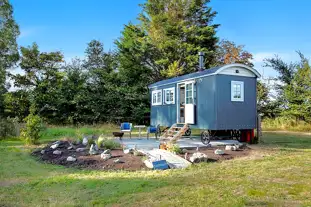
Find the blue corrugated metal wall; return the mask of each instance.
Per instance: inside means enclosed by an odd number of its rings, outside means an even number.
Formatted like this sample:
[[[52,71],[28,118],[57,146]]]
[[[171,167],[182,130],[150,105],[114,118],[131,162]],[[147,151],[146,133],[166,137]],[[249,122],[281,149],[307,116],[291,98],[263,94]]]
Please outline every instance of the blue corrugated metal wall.
[[[217,89],[216,97],[217,101],[217,111],[216,126],[218,130],[225,129],[252,129],[256,128],[257,111],[256,98],[256,85],[257,83],[256,78],[236,76],[224,75],[216,75]],[[231,81],[244,81],[244,102],[231,102]]]
[[[177,102],[176,95],[176,84],[170,84],[168,85],[167,85],[155,88],[152,88],[152,90],[150,90],[150,96],[152,96],[152,91],[155,90],[175,87],[175,104],[164,105],[152,106],[151,104],[151,115],[150,113],[151,119],[151,125],[155,126],[159,124],[162,126],[170,126],[175,123],[176,123],[177,118],[177,114],[176,103]],[[162,92],[162,101],[164,104],[164,96],[163,89]]]

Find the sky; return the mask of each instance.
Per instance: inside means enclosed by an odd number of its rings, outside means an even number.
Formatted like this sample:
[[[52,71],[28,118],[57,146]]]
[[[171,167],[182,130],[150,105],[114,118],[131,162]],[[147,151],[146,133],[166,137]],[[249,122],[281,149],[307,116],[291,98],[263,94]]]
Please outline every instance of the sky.
[[[114,41],[119,38],[124,25],[130,22],[137,23],[136,19],[141,10],[139,6],[145,0],[26,0],[10,0],[14,9],[14,17],[20,28],[21,34],[18,40],[19,46],[27,46],[35,42],[39,45],[40,50],[45,52],[54,51],[62,51],[67,61],[75,57],[83,57],[87,43],[93,39],[97,39],[104,43],[105,50],[114,49]],[[255,68],[266,77],[274,77],[278,74],[270,68],[263,68],[263,59],[273,57],[276,53],[284,60],[288,62],[299,60],[298,56],[295,51],[299,50],[309,58],[311,57],[311,26],[310,28],[311,13],[309,9],[311,6],[311,1],[306,0],[211,0],[210,6],[218,13],[213,23],[221,24],[217,31],[217,36],[221,39],[227,39],[241,45],[245,45],[245,49],[253,54]]]

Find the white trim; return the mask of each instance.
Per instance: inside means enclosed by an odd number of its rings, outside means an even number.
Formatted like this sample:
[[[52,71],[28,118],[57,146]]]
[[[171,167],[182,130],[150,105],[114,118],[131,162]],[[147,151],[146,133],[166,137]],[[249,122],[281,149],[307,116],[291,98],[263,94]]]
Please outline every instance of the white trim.
[[[154,90],[153,92],[152,90],[151,102],[153,106],[160,105],[162,105],[162,96],[163,98],[162,90]],[[160,98],[160,102],[157,102],[158,98],[158,93],[160,92],[161,93]],[[154,104],[154,98],[153,100],[154,94],[156,94],[156,101]]]
[[[252,72],[259,78],[261,77],[261,76],[258,71],[248,66],[242,64],[236,63],[232,64],[226,65],[217,70],[215,74],[214,72],[215,75],[221,73],[221,71],[222,71],[228,68],[234,67],[238,67],[250,70]]]
[[[171,104],[175,104],[175,87],[173,87],[169,88],[163,89],[164,99],[163,103],[168,105]],[[166,94],[167,96],[166,92],[168,91],[172,91],[173,93],[173,101],[167,101],[166,98]]]
[[[242,81],[231,81],[231,101],[234,102],[244,102],[244,82]],[[234,95],[234,88],[233,86],[236,85],[240,85],[240,91],[241,93],[240,98],[235,98]]]
[[[260,73],[256,70],[248,66],[242,64],[234,63],[236,64],[232,64],[226,65],[219,69],[214,73],[212,73],[195,77],[194,77],[187,79],[176,81],[159,85],[150,87],[150,89],[152,88],[156,88],[161,86],[173,84],[178,83],[186,82],[192,80],[194,80],[198,78],[206,77],[219,74],[219,72],[220,72],[225,69],[231,67],[241,67],[247,69],[251,71],[259,78],[261,77]],[[231,75],[234,76],[240,76],[238,75]]]

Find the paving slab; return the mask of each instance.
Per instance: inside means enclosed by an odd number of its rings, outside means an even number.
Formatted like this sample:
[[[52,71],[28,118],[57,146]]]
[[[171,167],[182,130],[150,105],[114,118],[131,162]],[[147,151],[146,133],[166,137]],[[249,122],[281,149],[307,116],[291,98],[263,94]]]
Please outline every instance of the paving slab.
[[[153,138],[147,139],[131,138],[133,139],[129,139],[115,140],[118,142],[123,145],[124,145],[128,148],[134,148],[147,150],[158,149],[160,144],[160,140]],[[183,138],[178,140],[177,143],[180,147],[181,148],[187,148],[206,147],[200,140],[199,137],[197,138]],[[211,146],[216,146],[231,145],[238,144],[240,143],[236,140],[213,140],[210,142]]]
[[[188,161],[184,159],[179,156],[172,153],[168,151],[160,149],[154,149],[144,152],[149,156],[153,158],[151,159],[160,160],[166,160],[166,161],[170,167],[175,169],[175,168],[179,169],[181,168],[185,168],[191,165],[192,164]]]

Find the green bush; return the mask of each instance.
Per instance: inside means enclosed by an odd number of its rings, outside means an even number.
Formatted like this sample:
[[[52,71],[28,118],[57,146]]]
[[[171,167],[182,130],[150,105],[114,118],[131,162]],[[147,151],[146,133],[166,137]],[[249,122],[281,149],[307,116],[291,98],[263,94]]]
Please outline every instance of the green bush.
[[[30,114],[23,120],[26,122],[25,128],[24,126],[21,131],[21,137],[25,142],[27,144],[37,144],[39,139],[41,138],[41,133],[44,129],[44,126],[41,119],[38,115]]]
[[[182,154],[182,150],[181,149],[178,145],[174,144],[173,145],[169,145],[168,148],[169,151],[171,152],[175,152],[177,154]]]
[[[19,135],[19,124],[17,120],[17,119],[8,118],[4,119],[0,119],[0,139],[10,138],[11,137],[15,137]]]
[[[118,143],[112,140],[108,139],[107,139],[103,141],[103,145],[105,149],[112,149],[110,150],[114,149],[121,148],[121,147],[120,143]]]

